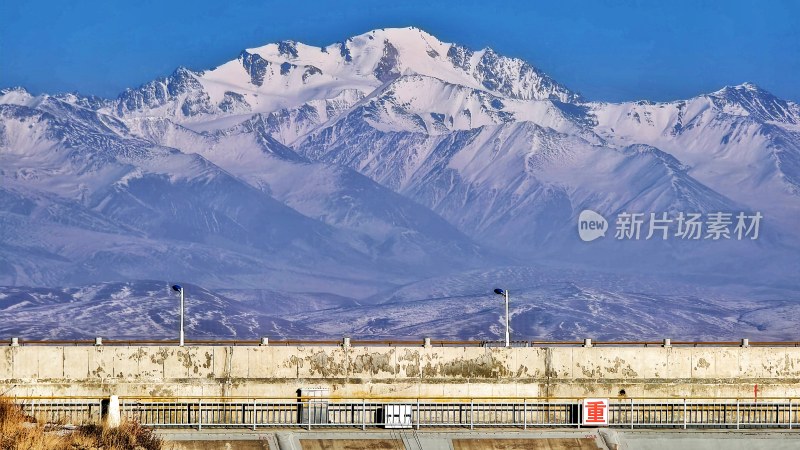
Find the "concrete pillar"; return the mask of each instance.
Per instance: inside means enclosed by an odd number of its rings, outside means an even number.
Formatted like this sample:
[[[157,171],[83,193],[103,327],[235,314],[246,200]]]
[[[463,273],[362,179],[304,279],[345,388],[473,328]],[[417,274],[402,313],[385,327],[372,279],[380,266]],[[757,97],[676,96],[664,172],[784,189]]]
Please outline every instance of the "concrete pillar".
[[[429,337],[425,337],[427,338],[424,338],[424,347],[427,348],[431,348],[431,340]]]
[[[267,346],[269,345],[269,341],[267,337],[262,337],[259,345],[262,346]]]
[[[351,344],[349,343],[351,342],[349,337],[344,337],[342,343],[343,347],[350,347]]]
[[[663,347],[666,348],[670,348],[671,346],[671,339],[668,338],[663,340]]]
[[[97,337],[96,336],[94,345],[97,346],[101,346],[103,345],[102,341],[102,337]]]
[[[121,417],[119,397],[116,395],[111,395],[109,401],[107,417],[107,426],[110,428],[115,428],[121,425]]]
[[[277,441],[279,449],[295,449],[296,445],[294,444],[293,433],[289,432],[280,432],[275,434]]]
[[[10,346],[15,347],[19,346],[19,338],[15,337],[12,337],[11,339]]]
[[[749,339],[747,338],[743,338],[741,341],[741,347],[749,347]]]
[[[592,347],[592,339],[588,338],[584,339],[583,347],[588,347],[586,348]]]

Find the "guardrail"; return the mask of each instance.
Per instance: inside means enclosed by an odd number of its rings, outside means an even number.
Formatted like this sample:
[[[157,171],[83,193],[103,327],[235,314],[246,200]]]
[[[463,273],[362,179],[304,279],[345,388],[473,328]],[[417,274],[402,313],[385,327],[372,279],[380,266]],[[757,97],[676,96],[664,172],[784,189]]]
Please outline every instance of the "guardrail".
[[[229,398],[223,399],[177,398],[171,399],[149,398],[123,398],[120,402],[121,416],[153,428],[246,428],[253,430],[271,428],[382,428],[470,428],[486,427],[519,428],[554,427],[581,428],[581,404],[578,398],[422,398],[396,397],[355,399],[308,397],[304,398]],[[771,428],[795,429],[800,423],[800,399],[765,399],[758,401],[735,399],[708,399],[625,398],[609,399],[608,426],[620,428],[671,428],[675,429],[704,428],[738,429]],[[28,415],[44,422],[77,424],[100,423],[108,405],[103,399],[51,398],[11,398]],[[398,426],[397,417],[388,417],[393,410],[402,410],[407,417],[402,418],[402,426]]]
[[[673,341],[669,339],[657,341],[597,341],[587,339],[582,341],[515,340],[511,342],[511,347],[579,347],[583,346],[626,347],[737,347],[745,346],[756,347],[800,347],[800,341],[750,341],[746,339],[739,341]],[[118,346],[176,346],[180,343],[176,340],[148,340],[108,339],[98,338],[94,340],[27,340],[12,338],[10,346],[95,346],[99,345]],[[427,345],[434,347],[504,347],[504,341],[482,340],[455,341],[445,340],[355,340],[347,339],[347,346],[378,346],[420,347]],[[185,340],[185,346],[342,346],[344,340],[267,340]]]
[[[25,415],[43,423],[83,425],[99,423],[104,415],[106,400],[101,399],[63,398],[12,398],[11,400],[18,404]]]

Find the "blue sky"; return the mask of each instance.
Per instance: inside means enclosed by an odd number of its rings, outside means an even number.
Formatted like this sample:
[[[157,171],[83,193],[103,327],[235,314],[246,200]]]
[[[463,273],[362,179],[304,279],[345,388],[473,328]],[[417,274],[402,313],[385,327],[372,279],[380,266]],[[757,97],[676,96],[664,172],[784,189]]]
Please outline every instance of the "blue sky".
[[[476,49],[489,46],[502,54],[523,58],[589,99],[615,101],[640,99],[665,100],[684,98],[750,80],[783,98],[800,101],[800,1],[559,1],[437,2],[432,0],[384,2],[266,1],[96,1],[10,1],[0,2],[0,87],[21,85],[36,93],[72,91],[114,97],[126,87],[133,87],[173,71],[180,64],[197,70],[212,67],[236,57],[241,49],[287,39],[323,46],[375,28],[415,25],[447,42],[457,42]]]

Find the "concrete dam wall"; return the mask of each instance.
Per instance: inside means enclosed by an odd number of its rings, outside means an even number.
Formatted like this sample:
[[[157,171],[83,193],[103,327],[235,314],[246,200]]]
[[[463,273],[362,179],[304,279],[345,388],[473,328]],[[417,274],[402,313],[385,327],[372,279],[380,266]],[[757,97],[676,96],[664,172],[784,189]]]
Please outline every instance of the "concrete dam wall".
[[[104,397],[111,395],[134,397],[296,397],[300,388],[328,388],[331,397],[351,398],[388,397],[612,397],[626,396],[634,398],[685,397],[791,398],[800,396],[800,347],[638,347],[613,346],[593,347],[567,346],[510,348],[395,346],[231,346],[217,345],[185,346],[88,346],[26,345],[0,348],[0,391],[13,396],[73,396]]]

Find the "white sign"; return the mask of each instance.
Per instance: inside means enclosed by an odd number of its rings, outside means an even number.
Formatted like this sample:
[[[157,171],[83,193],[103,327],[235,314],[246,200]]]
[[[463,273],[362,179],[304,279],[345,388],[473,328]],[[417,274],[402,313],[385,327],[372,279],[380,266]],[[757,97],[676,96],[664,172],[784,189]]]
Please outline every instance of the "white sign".
[[[609,403],[608,399],[588,398],[582,401],[582,408],[581,423],[585,426],[607,426],[609,422],[608,417]]]
[[[385,420],[385,428],[412,428],[412,406],[409,404],[384,404]]]

